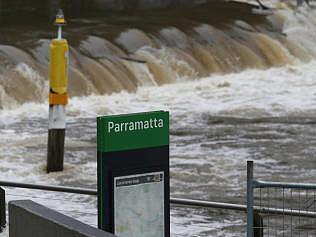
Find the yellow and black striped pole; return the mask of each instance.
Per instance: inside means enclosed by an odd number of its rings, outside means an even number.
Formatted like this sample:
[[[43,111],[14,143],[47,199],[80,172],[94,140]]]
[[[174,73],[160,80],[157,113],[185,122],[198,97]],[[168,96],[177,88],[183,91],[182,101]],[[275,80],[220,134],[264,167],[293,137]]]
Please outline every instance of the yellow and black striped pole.
[[[47,172],[61,171],[63,170],[64,150],[65,133],[66,123],[66,117],[65,108],[68,102],[67,86],[68,82],[68,72],[69,50],[67,40],[62,38],[62,27],[66,24],[62,9],[57,14],[55,23],[58,27],[58,35],[57,39],[53,39],[50,46],[50,76],[49,80],[50,84],[49,101],[49,120],[48,137],[47,160]]]

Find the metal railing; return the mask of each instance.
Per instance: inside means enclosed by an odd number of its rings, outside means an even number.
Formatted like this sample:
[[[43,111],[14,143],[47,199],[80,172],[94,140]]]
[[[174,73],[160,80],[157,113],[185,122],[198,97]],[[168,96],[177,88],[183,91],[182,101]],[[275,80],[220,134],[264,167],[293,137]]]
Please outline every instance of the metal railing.
[[[94,189],[87,189],[62,186],[41,185],[37,184],[21,183],[4,181],[0,181],[0,187],[10,187],[30,189],[48,191],[62,192],[86,195],[97,196],[98,192]],[[174,198],[170,198],[170,203],[172,204],[179,205],[192,206],[201,207],[216,208],[233,210],[246,212],[247,209],[245,205],[226,203],[206,201],[200,200],[186,199]]]
[[[69,193],[86,195],[97,196],[97,190],[93,189],[74,188],[74,187],[61,186],[41,185],[37,184],[21,183],[4,181],[0,181],[0,186],[6,187],[10,187],[30,189],[48,191],[62,192]],[[238,211],[247,212],[247,205],[230,203],[216,202],[202,200],[188,199],[174,198],[170,198],[170,203],[176,205],[180,205],[200,207],[213,208],[232,210]],[[282,209],[273,208],[269,210],[272,214],[277,214],[284,213]],[[268,213],[267,209],[254,206],[254,211]],[[305,216],[309,217],[311,216],[316,217],[316,213],[311,213],[305,212]],[[295,212],[290,212],[286,213],[296,215]]]
[[[316,236],[316,184],[307,184],[293,183],[258,181],[253,179],[253,161],[248,161],[247,164],[247,237],[272,236],[292,237],[293,236]],[[257,219],[257,224],[259,219],[259,225],[255,225]]]
[[[256,237],[263,236],[265,232],[269,237],[271,233],[271,230],[276,227],[270,224],[274,220],[271,216],[281,216],[281,236],[295,236],[296,231],[297,232],[302,230],[298,228],[293,228],[294,221],[292,219],[297,218],[299,219],[299,224],[303,224],[303,218],[316,220],[316,185],[312,184],[283,183],[277,182],[270,182],[258,181],[253,179],[253,161],[247,161],[247,205],[208,201],[188,199],[170,198],[170,203],[176,205],[182,205],[192,207],[213,208],[222,209],[245,212],[247,213],[247,237]],[[95,196],[99,193],[94,189],[88,189],[60,186],[56,186],[0,181],[0,230],[5,224],[5,205],[1,204],[4,200],[5,193],[1,187],[10,187],[31,189],[47,191],[61,192]],[[269,192],[271,188],[281,189],[281,196],[278,196],[273,206],[272,203],[272,198]],[[287,207],[285,204],[285,196],[290,194],[290,197],[299,197],[298,202],[289,203]],[[291,228],[286,228],[285,221],[285,216],[291,218]],[[307,192],[310,191],[310,193],[305,193],[304,201],[298,190]],[[259,198],[254,195],[254,190],[259,190]],[[291,229],[291,235],[286,235],[286,229]],[[316,233],[316,227],[308,232]],[[267,189],[267,193],[263,194],[262,189]],[[280,220],[276,222],[280,225]],[[287,189],[291,189],[291,191],[286,191]],[[256,201],[258,205],[254,205]],[[306,228],[304,230],[306,233]]]
[[[60,192],[77,194],[86,195],[97,196],[98,192],[94,189],[74,188],[75,187],[59,186],[45,185],[25,183],[21,183],[5,181],[0,181],[0,191],[3,190],[3,193],[0,192],[0,200],[5,198],[5,193],[1,186],[4,187],[19,188],[37,190],[47,191]],[[176,205],[186,206],[193,207],[216,208],[221,209],[232,210],[246,212],[247,208],[246,205],[227,203],[198,200],[174,198],[170,198],[170,203]],[[5,205],[0,205],[0,225],[2,220],[2,227],[5,227],[6,223],[6,219],[5,218],[6,214]],[[5,201],[2,202],[5,203]],[[1,233],[1,227],[0,230]],[[2,215],[2,219],[1,218]]]
[[[78,194],[89,195],[97,195],[97,190],[91,189],[75,188],[73,187],[61,186],[41,185],[37,184],[21,183],[4,181],[0,181],[0,186],[9,187],[21,188],[30,189],[40,190],[47,191],[52,191],[61,192]]]

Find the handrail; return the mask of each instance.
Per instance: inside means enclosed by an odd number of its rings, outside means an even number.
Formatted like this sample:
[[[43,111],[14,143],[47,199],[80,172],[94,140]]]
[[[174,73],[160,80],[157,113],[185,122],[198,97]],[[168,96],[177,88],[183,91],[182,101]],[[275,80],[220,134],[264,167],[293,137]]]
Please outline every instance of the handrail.
[[[23,188],[30,189],[34,189],[48,191],[53,191],[69,193],[73,193],[87,195],[97,195],[97,190],[92,189],[74,188],[75,187],[59,186],[43,185],[24,183],[20,183],[4,181],[0,181],[0,186],[10,187]]]
[[[246,212],[246,205],[238,204],[227,203],[215,202],[201,200],[187,199],[174,198],[170,198],[170,203],[173,204],[177,205],[194,206],[198,207],[215,208],[233,210]]]
[[[255,180],[254,182],[253,180],[253,188],[274,188],[297,189],[301,189],[316,190],[316,184],[302,183],[293,183],[277,182],[259,181]]]
[[[20,188],[35,189],[39,190],[52,191],[71,193],[79,194],[96,196],[98,192],[93,189],[86,189],[70,187],[62,186],[40,185],[36,184],[20,183],[4,181],[0,181],[0,186]],[[242,204],[224,203],[220,202],[216,202],[201,200],[188,199],[174,198],[170,198],[170,203],[175,205],[179,205],[201,207],[222,209],[240,211],[247,212],[247,206]],[[254,206],[254,211],[262,213],[269,213],[278,215],[278,214],[295,216],[308,217],[316,218],[316,212],[306,211],[301,211],[286,209],[271,208],[259,207]]]
[[[238,211],[247,212],[247,207],[246,205],[238,204],[224,203],[207,201],[195,200],[186,199],[170,198],[170,203],[174,204],[190,206],[202,207],[213,208],[225,209]],[[305,217],[316,218],[316,212],[308,211],[297,210],[293,209],[273,208],[254,206],[253,208],[254,212],[267,214],[282,215]]]

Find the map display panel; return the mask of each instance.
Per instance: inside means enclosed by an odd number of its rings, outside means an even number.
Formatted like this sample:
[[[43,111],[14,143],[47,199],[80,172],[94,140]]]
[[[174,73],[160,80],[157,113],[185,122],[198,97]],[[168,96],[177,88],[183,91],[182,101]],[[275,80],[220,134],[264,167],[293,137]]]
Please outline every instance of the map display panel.
[[[114,178],[114,210],[115,234],[120,237],[165,237],[164,222],[164,172],[154,172],[152,173],[148,173],[136,175],[123,176]]]

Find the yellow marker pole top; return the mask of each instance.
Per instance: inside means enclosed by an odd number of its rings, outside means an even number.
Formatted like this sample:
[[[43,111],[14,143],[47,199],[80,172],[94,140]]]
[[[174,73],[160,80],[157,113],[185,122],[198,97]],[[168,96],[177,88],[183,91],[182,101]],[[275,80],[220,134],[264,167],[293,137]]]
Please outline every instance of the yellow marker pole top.
[[[58,13],[57,13],[55,21],[55,25],[59,26],[58,27],[58,37],[56,38],[61,39],[62,39],[62,26],[66,25],[66,20],[65,22],[64,14],[62,10],[63,9],[59,9]]]
[[[66,25],[66,20],[65,22],[64,14],[62,9],[59,9],[57,14],[56,16],[55,25],[59,25],[57,26],[61,25],[64,26],[62,25]]]
[[[66,24],[64,17],[63,11],[60,9],[57,14],[55,23],[58,27],[58,38],[51,41],[50,48],[50,79],[49,81],[51,94],[50,97],[50,104],[67,104],[68,69],[69,55],[69,49],[68,45],[67,40],[62,38],[62,26]]]
[[[57,18],[56,16],[55,24],[58,25],[65,25],[66,23],[65,19],[63,18]]]

